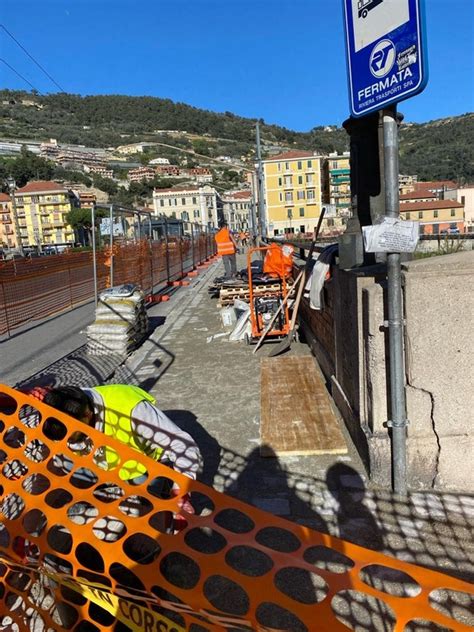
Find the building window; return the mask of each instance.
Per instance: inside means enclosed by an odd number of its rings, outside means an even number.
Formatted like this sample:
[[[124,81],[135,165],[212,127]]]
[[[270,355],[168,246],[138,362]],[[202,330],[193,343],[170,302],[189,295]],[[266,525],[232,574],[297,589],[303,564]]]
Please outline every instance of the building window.
[[[288,170],[290,169],[290,164],[291,163],[287,162],[285,164],[285,169]]]
[[[315,191],[311,189],[309,190],[307,190],[307,199],[310,200],[314,200],[315,198]]]
[[[168,205],[171,206],[172,205],[172,201],[170,198],[168,201]]]
[[[282,202],[283,200],[283,195],[280,191],[279,196],[279,201]]]
[[[419,211],[418,214],[418,219],[423,219],[423,211]]]
[[[182,205],[186,205],[186,200],[185,198],[181,198],[181,201]]]
[[[332,167],[333,169],[337,169],[338,165],[338,162],[337,161],[333,161],[332,163]]]
[[[461,196],[461,202],[464,206],[465,204],[465,196]]]
[[[285,180],[285,186],[292,186],[292,176],[285,176],[284,182]]]
[[[308,184],[312,184],[313,182],[313,175],[311,174],[306,174],[306,183]]]
[[[282,179],[280,176],[278,179],[278,186],[282,186]]]
[[[302,162],[300,161],[298,161],[297,166],[298,170],[301,170],[302,168]]]
[[[305,233],[305,225],[300,225],[300,231],[301,233]]]
[[[162,199],[160,199],[160,206],[163,207],[164,207],[164,205],[165,201]]]
[[[304,206],[303,208],[299,208],[299,215],[300,217],[304,217],[305,213],[305,211]]]
[[[410,220],[411,215],[410,212],[407,212],[405,216],[406,219],[409,220]]]
[[[279,229],[274,229],[274,236],[277,236],[279,233]]]
[[[194,218],[199,218],[200,216],[200,211],[198,210],[194,210]]]
[[[285,200],[286,202],[293,201],[293,193],[291,192],[285,192]]]
[[[280,171],[281,171],[281,163],[277,163],[277,170]]]
[[[301,191],[297,191],[297,199],[300,200],[305,199],[305,194],[304,190],[299,190]]]
[[[451,217],[454,217],[456,213],[455,209],[451,209],[450,213]]]
[[[438,218],[439,212],[438,214],[438,210],[434,210],[434,218]]]
[[[309,160],[307,162],[307,168],[312,168],[312,162],[313,161]]]
[[[181,213],[181,219],[185,221],[187,221],[189,220],[189,216],[188,211],[187,213],[186,211]]]
[[[197,204],[197,201],[196,197],[192,197],[192,204]]]
[[[298,177],[298,184],[301,184],[299,185],[303,184],[303,177],[304,176],[300,175]]]

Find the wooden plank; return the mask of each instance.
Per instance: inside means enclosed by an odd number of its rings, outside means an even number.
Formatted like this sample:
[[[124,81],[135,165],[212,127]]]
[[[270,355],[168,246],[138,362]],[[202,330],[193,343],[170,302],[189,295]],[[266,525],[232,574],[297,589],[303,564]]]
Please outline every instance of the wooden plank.
[[[261,362],[261,421],[260,430],[261,446],[260,451],[262,456],[341,454],[347,453],[346,443],[333,409],[322,377],[312,356],[286,356],[271,358],[263,358]]]

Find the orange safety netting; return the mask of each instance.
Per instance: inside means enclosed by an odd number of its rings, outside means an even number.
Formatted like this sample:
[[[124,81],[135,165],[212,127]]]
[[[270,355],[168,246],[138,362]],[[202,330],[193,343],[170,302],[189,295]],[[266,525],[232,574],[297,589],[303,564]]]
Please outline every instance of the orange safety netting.
[[[348,626],[358,630],[471,630],[449,603],[472,593],[472,586],[458,579],[398,560],[279,518],[216,491],[142,455],[132,449],[7,386],[0,386],[1,523],[0,528],[0,612],[7,617],[6,629],[95,631],[122,630],[206,632],[216,630],[285,630],[293,632],[346,630]],[[133,485],[119,476],[129,461],[140,461],[147,471],[147,481]],[[121,461],[114,470],[104,470],[104,442],[118,453]]]

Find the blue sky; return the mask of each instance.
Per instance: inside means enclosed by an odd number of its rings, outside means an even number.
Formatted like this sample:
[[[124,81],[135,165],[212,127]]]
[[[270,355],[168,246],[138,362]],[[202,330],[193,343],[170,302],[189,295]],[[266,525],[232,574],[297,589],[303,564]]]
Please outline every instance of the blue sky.
[[[243,116],[256,117],[297,130],[308,130],[317,125],[340,124],[349,115],[341,0],[2,0],[1,22],[67,92],[82,94],[118,94],[159,96],[215,111],[230,111]],[[426,0],[430,80],[424,93],[398,105],[407,121],[420,122],[474,111],[474,0]],[[0,28],[0,57],[43,93],[56,92],[57,88]],[[0,62],[0,86],[13,89],[30,89],[12,70]]]

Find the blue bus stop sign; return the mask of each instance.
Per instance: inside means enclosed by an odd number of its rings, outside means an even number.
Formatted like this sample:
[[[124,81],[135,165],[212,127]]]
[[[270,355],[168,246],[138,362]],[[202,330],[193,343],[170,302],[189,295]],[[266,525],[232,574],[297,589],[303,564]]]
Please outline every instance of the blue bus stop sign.
[[[427,82],[428,76],[426,56],[423,5],[424,0],[344,0],[345,29],[351,114],[357,118],[413,96],[423,90]]]

